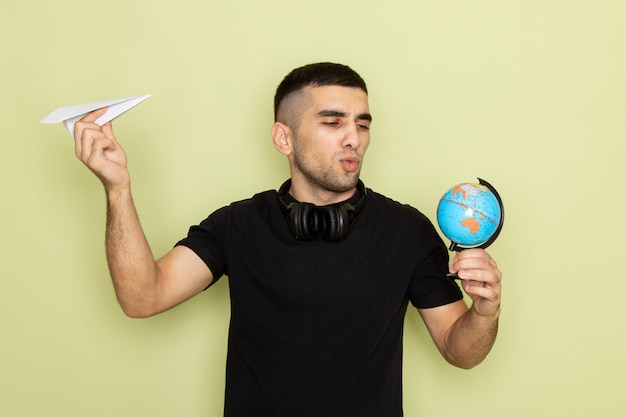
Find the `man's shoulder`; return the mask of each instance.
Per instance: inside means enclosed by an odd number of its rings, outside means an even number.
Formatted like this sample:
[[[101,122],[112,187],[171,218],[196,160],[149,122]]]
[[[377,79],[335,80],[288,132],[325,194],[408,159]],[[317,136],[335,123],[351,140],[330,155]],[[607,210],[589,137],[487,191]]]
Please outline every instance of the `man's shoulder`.
[[[432,227],[432,222],[423,212],[411,205],[404,203],[375,191],[367,188],[367,201],[364,212],[369,211],[371,215],[376,216],[379,222],[383,222],[389,225],[389,227],[418,227],[419,229]]]
[[[257,193],[249,197],[234,201],[218,210],[214,212],[227,217],[248,215],[254,213],[261,214],[270,212],[275,209],[278,203],[277,192],[276,190],[265,190]]]
[[[421,214],[421,212],[416,208],[408,204],[404,203],[392,198],[382,194],[367,187],[367,198],[365,199],[372,201],[372,205],[379,209],[386,210],[392,210],[400,213],[404,212],[410,215],[415,215],[417,213]]]
[[[277,190],[267,190],[256,193],[250,197],[239,200],[234,201],[228,206],[233,208],[244,207],[248,207],[258,205],[265,205],[273,202],[277,200]]]

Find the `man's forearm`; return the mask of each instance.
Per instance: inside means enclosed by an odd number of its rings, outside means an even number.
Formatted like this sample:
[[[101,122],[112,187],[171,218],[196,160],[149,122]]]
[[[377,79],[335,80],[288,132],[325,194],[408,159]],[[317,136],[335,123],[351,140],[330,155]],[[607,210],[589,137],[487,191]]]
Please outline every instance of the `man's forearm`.
[[[150,308],[154,303],[154,296],[157,285],[157,270],[152,252],[141,227],[129,187],[121,190],[107,191],[107,209],[106,242],[107,259],[117,298],[124,312],[131,317],[139,317],[150,315]]]
[[[445,356],[450,363],[461,368],[469,369],[481,363],[490,351],[495,341],[498,329],[499,309],[495,315],[486,317],[479,314],[471,307],[467,312],[458,319],[451,328],[446,341]]]

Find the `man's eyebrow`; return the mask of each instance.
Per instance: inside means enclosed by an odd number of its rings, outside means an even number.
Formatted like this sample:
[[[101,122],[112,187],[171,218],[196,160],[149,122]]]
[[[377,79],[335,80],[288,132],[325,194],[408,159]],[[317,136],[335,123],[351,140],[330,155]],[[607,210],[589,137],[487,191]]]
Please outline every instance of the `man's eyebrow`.
[[[318,117],[345,117],[347,116],[345,112],[340,111],[336,110],[322,110],[315,115]]]
[[[361,120],[365,120],[370,122],[372,121],[372,117],[370,113],[363,113],[359,115],[358,114],[357,119]]]
[[[318,117],[347,117],[347,114],[344,112],[336,110],[322,110],[315,115]],[[357,119],[360,120],[372,121],[372,117],[371,114],[367,113],[362,113],[357,116]]]

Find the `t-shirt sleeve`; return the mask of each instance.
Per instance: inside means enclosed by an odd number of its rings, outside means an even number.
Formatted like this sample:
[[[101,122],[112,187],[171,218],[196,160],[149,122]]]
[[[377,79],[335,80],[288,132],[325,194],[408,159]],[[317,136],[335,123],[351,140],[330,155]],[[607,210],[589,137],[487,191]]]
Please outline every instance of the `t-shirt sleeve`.
[[[417,308],[432,308],[451,303],[459,300],[463,298],[463,294],[456,282],[447,278],[449,255],[446,247],[437,234],[430,222],[428,226],[420,232],[425,235],[426,249],[418,261],[415,268],[411,282],[408,289],[408,297],[412,304]]]
[[[214,277],[212,285],[226,273],[226,267],[224,247],[224,243],[227,225],[228,211],[228,207],[224,207],[216,211],[198,225],[191,226],[186,237],[175,244],[175,246],[183,245],[189,248],[197,254],[210,269]]]

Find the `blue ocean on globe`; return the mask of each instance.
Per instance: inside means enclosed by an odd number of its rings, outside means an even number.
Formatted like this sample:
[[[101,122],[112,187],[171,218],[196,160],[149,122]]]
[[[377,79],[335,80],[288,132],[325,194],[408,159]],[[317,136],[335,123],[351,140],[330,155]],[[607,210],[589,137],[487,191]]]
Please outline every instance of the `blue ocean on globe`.
[[[451,242],[464,247],[477,247],[488,241],[496,233],[503,214],[498,199],[490,189],[484,185],[476,183],[463,183],[453,187],[441,197],[437,211],[437,221],[442,232]]]

